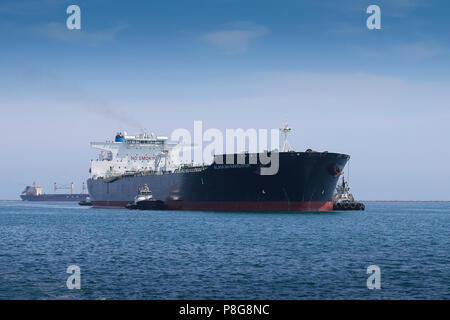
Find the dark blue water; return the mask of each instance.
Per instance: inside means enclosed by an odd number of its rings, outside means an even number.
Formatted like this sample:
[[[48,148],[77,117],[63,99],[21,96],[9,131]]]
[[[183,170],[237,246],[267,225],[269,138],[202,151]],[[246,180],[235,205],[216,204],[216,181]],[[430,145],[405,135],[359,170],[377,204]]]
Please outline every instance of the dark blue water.
[[[6,202],[0,202],[0,299],[339,299],[450,299],[450,203],[368,203],[366,212],[303,213],[223,213],[201,212],[149,212],[85,208],[75,204]],[[66,286],[67,275],[66,270],[69,265],[78,265],[81,270],[81,290],[69,290]],[[381,290],[369,290],[366,285],[367,277],[366,270],[369,265],[378,265],[381,270]]]

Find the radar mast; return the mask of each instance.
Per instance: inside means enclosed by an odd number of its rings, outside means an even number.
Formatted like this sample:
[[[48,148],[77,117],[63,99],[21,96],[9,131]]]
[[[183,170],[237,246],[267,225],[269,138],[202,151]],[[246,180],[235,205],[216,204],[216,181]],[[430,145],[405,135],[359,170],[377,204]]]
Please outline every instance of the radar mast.
[[[292,149],[287,139],[288,134],[290,133],[291,129],[288,125],[287,121],[282,129],[281,127],[280,131],[283,133],[284,138],[283,139],[282,152],[288,152],[292,150]]]

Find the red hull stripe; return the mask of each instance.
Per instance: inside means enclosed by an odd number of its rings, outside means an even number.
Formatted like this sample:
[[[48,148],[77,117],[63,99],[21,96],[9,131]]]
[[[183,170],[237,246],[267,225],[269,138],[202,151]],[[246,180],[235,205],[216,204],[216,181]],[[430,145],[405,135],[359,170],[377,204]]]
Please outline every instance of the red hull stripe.
[[[250,202],[241,201],[237,202],[225,201],[201,201],[197,202],[185,201],[170,201],[165,203],[168,210],[181,210],[204,211],[232,211],[236,212],[240,211],[245,212],[254,211],[258,212],[265,211],[271,212],[282,211],[292,211],[296,212],[301,211],[333,211],[333,204],[331,201],[325,202],[293,202],[279,201],[273,202]],[[93,201],[93,206],[98,207],[125,207],[128,202],[114,201]]]

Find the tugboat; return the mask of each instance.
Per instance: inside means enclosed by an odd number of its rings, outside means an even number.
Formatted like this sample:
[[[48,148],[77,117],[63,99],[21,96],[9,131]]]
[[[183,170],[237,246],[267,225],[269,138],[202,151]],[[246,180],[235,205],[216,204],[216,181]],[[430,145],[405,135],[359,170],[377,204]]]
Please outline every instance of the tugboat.
[[[126,207],[127,209],[148,210],[163,210],[164,208],[164,202],[159,200],[155,200],[150,189],[146,183],[144,186],[138,188],[138,194],[135,198],[134,201],[129,203]]]
[[[333,204],[333,210],[356,210],[363,211],[365,210],[365,206],[363,203],[355,201],[353,195],[349,192],[350,188],[348,184],[343,177],[342,179],[342,183],[336,187],[336,192]]]
[[[86,198],[86,199],[79,202],[77,203],[81,206],[91,206],[93,205],[89,196],[87,197]]]

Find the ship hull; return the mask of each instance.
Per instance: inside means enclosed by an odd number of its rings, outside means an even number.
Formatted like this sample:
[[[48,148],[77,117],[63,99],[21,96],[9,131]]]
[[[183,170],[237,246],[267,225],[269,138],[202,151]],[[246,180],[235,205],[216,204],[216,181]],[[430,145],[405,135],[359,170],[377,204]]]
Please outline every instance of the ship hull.
[[[85,201],[88,196],[87,194],[44,194],[40,195],[22,195],[20,196],[23,201],[34,201],[55,202],[76,202]]]
[[[205,168],[188,171],[137,176],[124,176],[117,179],[89,179],[87,184],[93,205],[97,207],[125,207],[136,195],[139,187],[147,184],[150,188],[155,199],[163,201],[168,210],[235,211],[288,211],[333,211],[332,198],[339,176],[348,160],[348,155],[334,153],[304,152],[286,152],[279,154],[279,171],[273,175],[261,175],[261,166],[257,164],[249,164],[249,156],[245,155],[244,164],[224,165],[213,164]]]

